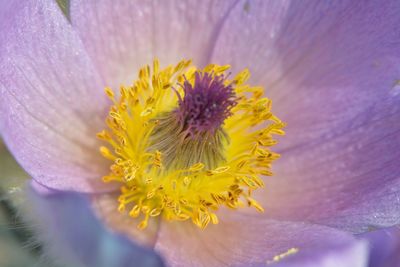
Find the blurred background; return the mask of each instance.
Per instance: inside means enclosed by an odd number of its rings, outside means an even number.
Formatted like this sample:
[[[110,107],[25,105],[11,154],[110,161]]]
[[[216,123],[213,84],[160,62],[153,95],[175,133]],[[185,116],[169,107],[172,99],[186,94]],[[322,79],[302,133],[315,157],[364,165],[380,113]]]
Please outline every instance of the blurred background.
[[[0,137],[0,267],[53,267],[55,264],[46,263],[45,257],[43,257],[41,245],[35,240],[32,230],[32,226],[24,220],[24,186],[29,180],[28,175],[22,170],[9,152]]]

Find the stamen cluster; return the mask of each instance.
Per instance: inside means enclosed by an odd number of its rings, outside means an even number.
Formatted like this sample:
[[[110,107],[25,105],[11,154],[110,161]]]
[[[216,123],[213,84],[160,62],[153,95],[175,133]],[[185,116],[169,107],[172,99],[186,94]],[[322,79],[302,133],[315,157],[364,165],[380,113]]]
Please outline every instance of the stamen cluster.
[[[200,70],[191,65],[191,61],[184,60],[175,65],[160,69],[158,60],[154,60],[153,67],[147,66],[141,68],[137,79],[131,86],[120,86],[118,97],[109,87],[105,90],[112,103],[106,122],[107,128],[96,135],[109,144],[100,148],[102,155],[111,161],[110,173],[102,178],[104,182],[115,182],[121,185],[118,210],[134,218],[140,218],[139,229],[145,229],[150,218],[160,216],[167,220],[190,220],[200,228],[205,228],[209,223],[218,224],[217,212],[221,206],[236,209],[247,205],[261,212],[263,208],[252,196],[252,192],[264,186],[262,176],[272,176],[271,163],[281,156],[269,149],[278,142],[271,136],[284,134],[284,123],[271,112],[271,101],[263,96],[263,88],[249,86],[245,83],[249,77],[249,70],[244,70],[229,81],[225,73],[230,67],[211,64]],[[194,132],[196,138],[190,138]]]

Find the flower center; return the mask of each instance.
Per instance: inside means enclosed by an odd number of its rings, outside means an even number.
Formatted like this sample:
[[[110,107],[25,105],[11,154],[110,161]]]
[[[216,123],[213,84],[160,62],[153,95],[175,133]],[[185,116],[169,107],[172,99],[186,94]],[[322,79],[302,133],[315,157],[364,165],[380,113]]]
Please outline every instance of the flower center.
[[[273,134],[283,135],[284,123],[271,113],[271,100],[262,97],[264,88],[245,85],[250,73],[246,69],[229,81],[225,73],[230,67],[212,64],[200,70],[191,65],[191,61],[181,61],[176,65],[160,70],[158,60],[154,60],[152,72],[148,65],[139,71],[138,79],[130,86],[120,86],[120,96],[116,97],[111,88],[106,88],[106,93],[113,103],[106,121],[108,128],[96,136],[110,144],[111,150],[103,145],[100,149],[102,155],[113,162],[110,169],[110,174],[102,178],[106,182],[114,181],[121,184],[121,193],[118,199],[120,213],[128,209],[131,217],[140,217],[139,229],[145,229],[150,218],[160,216],[168,220],[190,220],[200,228],[204,228],[210,223],[218,223],[216,212],[222,205],[234,209],[247,205],[263,211],[262,207],[251,196],[253,190],[263,187],[262,176],[271,175],[271,163],[280,156],[268,149],[277,142],[272,138]]]
[[[235,93],[231,84],[227,84],[223,75],[215,75],[205,72],[195,71],[193,85],[190,81],[186,80],[181,87],[183,91],[184,97],[177,91],[178,107],[168,112],[162,114],[156,118],[157,124],[150,136],[150,144],[149,151],[160,151],[163,155],[163,164],[168,169],[185,169],[196,163],[200,162],[204,164],[207,169],[215,168],[225,160],[224,155],[224,148],[229,139],[222,127],[224,121],[231,115],[231,110],[236,104]]]
[[[235,101],[235,93],[231,84],[225,85],[225,80],[224,75],[216,76],[211,73],[202,73],[198,71],[195,74],[194,87],[191,82],[186,80],[183,85],[184,97],[182,100],[178,92],[179,102],[179,107],[176,111],[179,121],[185,129],[193,135],[200,134],[210,131],[212,132],[220,128],[226,118],[227,119],[231,114],[231,109],[237,104]]]

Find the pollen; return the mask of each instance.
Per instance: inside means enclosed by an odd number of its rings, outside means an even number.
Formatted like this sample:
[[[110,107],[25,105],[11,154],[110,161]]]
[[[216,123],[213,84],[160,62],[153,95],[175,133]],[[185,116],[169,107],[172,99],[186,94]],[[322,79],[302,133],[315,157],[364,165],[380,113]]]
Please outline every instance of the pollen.
[[[270,261],[267,261],[267,265],[270,264],[278,262],[285,258],[288,258],[286,257],[291,256],[299,252],[299,249],[297,248],[290,248],[285,252],[277,255],[273,257],[274,258]]]
[[[271,101],[263,96],[264,90],[260,87],[253,87],[246,84],[250,74],[247,68],[230,79],[229,65],[221,65],[211,64],[202,69],[196,68],[190,60],[184,60],[175,65],[161,69],[159,62],[156,58],[151,66],[146,66],[140,69],[137,79],[130,86],[121,86],[118,93],[109,88],[104,89],[111,102],[111,107],[106,120],[107,128],[96,135],[106,143],[100,149],[100,153],[111,162],[109,174],[103,177],[103,182],[116,182],[120,184],[119,211],[137,219],[137,228],[145,229],[151,217],[160,217],[169,221],[180,221],[191,220],[194,224],[203,229],[210,224],[217,224],[219,220],[217,214],[219,209],[224,206],[234,210],[246,206],[252,207],[263,213],[263,208],[252,196],[252,192],[263,187],[265,176],[272,176],[271,163],[281,156],[269,149],[278,142],[272,136],[284,134],[285,124],[271,112]]]

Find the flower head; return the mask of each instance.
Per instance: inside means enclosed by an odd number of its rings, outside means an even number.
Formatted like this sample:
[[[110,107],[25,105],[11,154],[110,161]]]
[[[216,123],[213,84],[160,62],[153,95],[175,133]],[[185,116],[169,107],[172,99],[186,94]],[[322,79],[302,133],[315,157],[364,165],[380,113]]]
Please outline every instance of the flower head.
[[[110,88],[106,88],[106,93],[113,103],[106,121],[109,128],[99,133],[98,137],[111,145],[113,152],[103,146],[100,150],[103,156],[113,161],[110,174],[103,178],[104,182],[116,181],[122,184],[118,210],[123,213],[128,206],[130,217],[143,217],[139,229],[145,228],[150,217],[161,216],[168,220],[190,220],[202,229],[210,223],[217,224],[219,219],[215,213],[222,205],[231,208],[237,208],[246,204],[263,212],[261,205],[250,196],[253,191],[263,186],[261,175],[271,175],[270,167],[273,160],[280,156],[268,149],[277,142],[271,138],[273,134],[283,134],[284,123],[271,113],[271,100],[262,97],[264,89],[257,87],[251,87],[245,83],[249,76],[248,70],[242,71],[231,80],[225,79],[229,66],[209,65],[202,70],[190,65],[192,61],[182,61],[175,65],[160,70],[158,59],[153,62],[153,70],[146,66],[139,70],[138,78],[130,87],[121,86],[119,100]]]
[[[0,131],[10,151],[33,179],[38,198],[29,202],[42,208],[39,220],[51,225],[71,254],[91,266],[99,266],[95,253],[108,248],[95,237],[99,232],[123,251],[120,266],[132,264],[132,257],[124,263],[125,256],[141,254],[136,246],[124,245],[132,242],[146,245],[161,255],[169,266],[261,266],[278,262],[290,266],[303,266],[311,261],[322,267],[332,257],[347,266],[366,265],[367,247],[350,233],[399,224],[400,125],[398,47],[400,12],[397,0],[369,1],[361,5],[356,1],[207,1],[71,1],[67,20],[54,1],[16,1],[0,12]],[[99,219],[112,231],[126,234],[123,245],[100,224],[94,229],[86,226]],[[287,123],[287,134],[272,152],[275,134],[282,134],[283,124],[274,113]],[[88,194],[90,202],[74,201],[77,194]],[[259,210],[265,208],[265,214],[253,214],[254,209],[240,208],[249,205]],[[55,198],[43,197],[48,190]],[[200,100],[195,95],[196,91],[203,93]],[[270,167],[278,155],[284,156]],[[274,103],[272,115],[269,97]],[[65,194],[59,191],[76,191]]]

